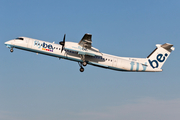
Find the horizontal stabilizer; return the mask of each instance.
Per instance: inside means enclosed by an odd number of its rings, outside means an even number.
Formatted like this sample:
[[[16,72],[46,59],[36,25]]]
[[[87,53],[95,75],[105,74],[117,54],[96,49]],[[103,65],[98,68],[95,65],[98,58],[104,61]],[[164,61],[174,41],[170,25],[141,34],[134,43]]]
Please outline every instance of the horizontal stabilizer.
[[[166,43],[162,45],[161,46],[161,47],[169,51],[170,49],[171,51],[175,49],[172,44]]]

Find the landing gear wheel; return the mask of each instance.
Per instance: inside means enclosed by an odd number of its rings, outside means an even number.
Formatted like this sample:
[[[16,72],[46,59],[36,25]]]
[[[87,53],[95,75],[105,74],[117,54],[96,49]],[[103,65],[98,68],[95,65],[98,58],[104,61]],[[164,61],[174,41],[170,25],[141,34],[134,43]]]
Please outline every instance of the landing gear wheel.
[[[11,54],[13,52],[13,48],[11,48],[10,50]]]
[[[80,72],[84,72],[84,68],[82,66],[80,69]]]
[[[84,61],[82,64],[84,66],[88,65],[86,64],[88,63]]]
[[[80,67],[80,72],[84,72],[84,68],[83,67],[82,68],[83,64],[82,62],[78,62],[78,63]],[[87,63],[86,64],[87,66]]]

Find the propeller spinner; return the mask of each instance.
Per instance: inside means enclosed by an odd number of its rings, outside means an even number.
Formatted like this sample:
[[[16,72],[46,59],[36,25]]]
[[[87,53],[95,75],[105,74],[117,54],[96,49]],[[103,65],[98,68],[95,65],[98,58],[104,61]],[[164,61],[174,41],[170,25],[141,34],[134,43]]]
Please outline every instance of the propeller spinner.
[[[64,34],[64,36],[63,41],[59,42],[60,45],[62,45],[61,54],[64,49],[65,44],[65,40],[66,34]]]

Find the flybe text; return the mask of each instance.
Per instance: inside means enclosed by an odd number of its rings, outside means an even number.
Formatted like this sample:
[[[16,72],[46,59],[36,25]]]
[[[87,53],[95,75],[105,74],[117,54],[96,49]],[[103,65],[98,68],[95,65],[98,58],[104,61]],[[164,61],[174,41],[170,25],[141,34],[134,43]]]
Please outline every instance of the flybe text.
[[[166,52],[164,56],[163,54],[158,54],[156,58],[156,60],[152,60],[152,62],[149,58],[148,62],[149,60],[149,63],[153,69],[156,68],[160,67],[159,66],[159,61],[161,63],[165,61],[165,60],[168,55]]]
[[[37,46],[38,48],[42,48],[42,50],[47,51],[53,52],[53,46],[50,44],[46,44],[45,42],[41,43],[38,41],[34,41],[34,46]]]

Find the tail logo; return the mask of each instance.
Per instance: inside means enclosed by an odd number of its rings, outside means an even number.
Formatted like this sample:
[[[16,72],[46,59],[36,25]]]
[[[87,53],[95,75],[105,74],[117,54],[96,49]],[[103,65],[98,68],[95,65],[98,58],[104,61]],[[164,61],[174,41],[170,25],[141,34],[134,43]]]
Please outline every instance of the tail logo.
[[[162,63],[162,61],[163,63],[168,55],[169,54],[165,53],[164,57],[163,54],[158,54],[156,58],[158,60],[152,60],[152,62],[149,58],[148,62],[149,60],[149,63],[153,69],[156,68],[160,67],[159,66],[159,63],[158,62]]]

